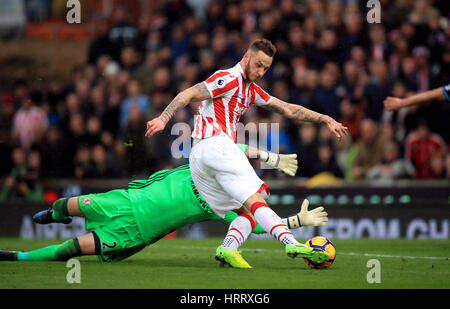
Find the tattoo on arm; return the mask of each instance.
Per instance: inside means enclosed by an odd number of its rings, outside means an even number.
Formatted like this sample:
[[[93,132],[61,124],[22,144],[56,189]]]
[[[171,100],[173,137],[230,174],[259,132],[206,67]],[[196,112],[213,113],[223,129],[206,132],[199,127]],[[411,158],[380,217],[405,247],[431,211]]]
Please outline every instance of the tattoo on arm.
[[[161,114],[159,118],[166,123],[174,116],[176,112],[184,107],[191,102],[202,101],[211,98],[209,93],[204,83],[199,83],[194,86],[179,93],[170,103]]]
[[[178,94],[165,109],[161,114],[159,117],[163,122],[167,124],[170,119],[174,116],[176,112],[185,106],[189,103],[181,98],[180,94]]]
[[[281,114],[286,117],[290,119],[301,121],[318,123],[322,123],[325,119],[326,116],[322,114],[313,111],[299,105],[287,103],[276,98],[273,99],[268,106],[267,104],[267,109]]]
[[[193,93],[192,101],[195,102],[206,100],[211,98],[210,94],[206,86],[203,82],[201,82],[192,87]]]

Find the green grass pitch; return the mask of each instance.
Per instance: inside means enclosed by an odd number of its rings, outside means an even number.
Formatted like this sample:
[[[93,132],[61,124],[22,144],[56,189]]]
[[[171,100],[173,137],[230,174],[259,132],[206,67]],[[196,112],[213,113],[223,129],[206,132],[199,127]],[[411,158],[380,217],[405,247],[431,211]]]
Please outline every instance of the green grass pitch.
[[[0,289],[40,289],[45,288],[108,289],[112,288],[121,289],[263,289],[322,289],[326,288],[339,289],[375,289],[397,288],[408,289],[450,289],[450,240],[382,240],[366,239],[334,241],[337,249],[336,261],[329,269],[315,270],[310,268],[300,259],[290,259],[285,255],[279,242],[272,240],[249,239],[242,248],[243,257],[254,267],[250,270],[233,269],[220,266],[214,258],[215,249],[221,242],[221,238],[191,239],[177,238],[179,239],[164,239],[126,260],[118,263],[101,263],[93,256],[78,258],[81,264],[81,283],[67,284],[66,276],[69,269],[64,262],[0,262]],[[60,240],[23,240],[12,238],[0,238],[0,249],[26,251],[61,242]],[[377,259],[380,263],[380,275],[381,283],[367,283],[367,274],[370,270],[366,264],[371,259]]]

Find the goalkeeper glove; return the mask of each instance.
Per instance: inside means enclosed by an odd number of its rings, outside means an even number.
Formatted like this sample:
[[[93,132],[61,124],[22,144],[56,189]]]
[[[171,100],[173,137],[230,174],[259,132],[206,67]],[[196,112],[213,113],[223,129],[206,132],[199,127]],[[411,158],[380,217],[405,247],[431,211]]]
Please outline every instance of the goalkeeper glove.
[[[309,202],[306,198],[302,203],[301,210],[297,215],[291,216],[286,219],[282,219],[287,221],[283,222],[288,226],[289,229],[293,229],[298,228],[302,226],[323,226],[328,220],[328,214],[324,211],[324,207],[320,206],[310,211],[308,210]]]
[[[264,162],[270,166],[290,176],[294,176],[298,168],[297,154],[288,154],[288,155],[272,153],[272,152],[261,151],[260,160]]]

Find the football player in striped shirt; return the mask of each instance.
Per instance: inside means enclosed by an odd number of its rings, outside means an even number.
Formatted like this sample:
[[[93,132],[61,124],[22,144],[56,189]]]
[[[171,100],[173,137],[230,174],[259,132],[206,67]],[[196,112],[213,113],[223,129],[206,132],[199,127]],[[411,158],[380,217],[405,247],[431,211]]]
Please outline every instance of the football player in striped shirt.
[[[267,204],[265,200],[269,187],[259,178],[246,158],[238,149],[235,142],[237,124],[240,118],[251,106],[256,105],[278,113],[297,122],[323,123],[340,140],[344,134],[348,134],[348,129],[330,117],[313,111],[296,104],[288,103],[271,96],[255,83],[264,75],[272,64],[276,49],[272,43],[265,39],[258,39],[251,44],[240,62],[233,67],[225,70],[220,70],[204,81],[179,93],[159,116],[147,122],[146,136],[150,137],[162,131],[176,112],[191,102],[201,102],[194,123],[193,137],[194,143],[189,159],[192,178],[199,192],[217,215],[223,218],[230,210],[237,211],[240,215],[231,224],[230,229],[223,242],[216,250],[216,258],[222,262],[242,268],[250,268],[237,250],[246,240],[256,221],[264,230],[283,243],[286,254],[290,257],[308,258],[312,256],[318,260],[327,260],[330,256],[322,250],[316,250],[299,243],[279,217]]]
[[[400,109],[406,107],[411,106],[418,105],[434,100],[445,100],[450,101],[450,84],[437,88],[424,92],[416,94],[406,98],[387,97],[384,102],[384,104],[387,110],[392,111]]]
[[[80,255],[98,255],[100,261],[107,262],[122,260],[138,252],[147,246],[154,243],[172,231],[176,230],[185,225],[208,220],[218,220],[222,219],[214,213],[199,193],[192,181],[188,164],[174,169],[159,171],[145,180],[138,180],[130,182],[127,189],[110,191],[105,193],[84,195],[79,197],[63,198],[54,202],[51,208],[38,213],[32,218],[38,224],[59,223],[69,224],[72,220],[72,216],[84,217],[86,229],[93,231],[82,236],[68,240],[58,245],[54,245],[27,252],[0,251],[0,260],[7,261],[63,261]],[[320,226],[324,225],[328,219],[323,207],[318,207],[310,211],[308,209],[308,201],[304,200],[299,213],[282,221],[291,228],[311,225]],[[278,165],[274,166],[281,171],[290,175],[294,175],[297,168],[296,155],[277,155],[272,152],[266,155],[277,156]],[[223,219],[229,223],[239,216],[231,210]],[[259,226],[253,226],[253,232],[259,234],[266,232]],[[242,151],[248,155],[248,149],[246,145],[238,145]]]

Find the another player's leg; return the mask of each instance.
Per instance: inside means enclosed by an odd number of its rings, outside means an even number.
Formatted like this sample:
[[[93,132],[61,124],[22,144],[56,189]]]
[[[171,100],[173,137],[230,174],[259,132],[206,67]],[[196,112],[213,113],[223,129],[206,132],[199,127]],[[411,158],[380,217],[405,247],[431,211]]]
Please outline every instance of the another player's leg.
[[[72,216],[83,216],[78,204],[78,197],[73,197],[69,198],[61,198],[54,202],[50,208],[46,210],[36,213],[33,217],[33,221],[39,224],[60,223],[69,224],[72,220]]]
[[[91,255],[95,254],[95,243],[93,233],[89,233],[77,238],[67,240],[58,245],[54,245],[30,251],[26,252],[17,252],[0,250],[0,261],[65,261],[71,258],[84,255]]]
[[[280,217],[269,207],[260,193],[254,193],[244,204],[244,206],[250,209],[256,220],[262,228],[276,238],[285,245],[286,254],[290,257],[295,258],[295,257],[306,258],[317,263],[321,263],[329,259],[329,254],[322,250],[316,250],[298,242],[288,228],[282,221]]]
[[[250,234],[254,228],[256,224],[252,214],[247,211],[243,206],[238,212],[239,216],[231,222],[229,227],[228,232],[221,246],[218,247],[216,251],[216,259],[220,261],[224,265],[229,265],[236,268],[252,268],[243,258],[240,253],[237,249],[243,244]]]

